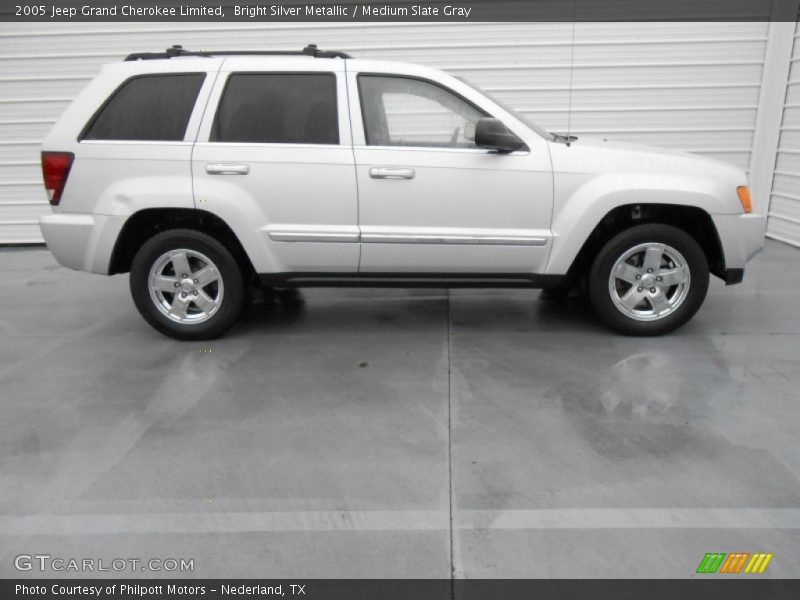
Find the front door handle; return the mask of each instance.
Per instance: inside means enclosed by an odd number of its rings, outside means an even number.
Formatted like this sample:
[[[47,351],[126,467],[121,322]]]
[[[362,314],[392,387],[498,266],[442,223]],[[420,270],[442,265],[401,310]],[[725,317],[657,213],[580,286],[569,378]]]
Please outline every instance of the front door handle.
[[[414,169],[408,168],[376,167],[374,167],[369,170],[370,177],[374,179],[412,179],[415,177],[415,173]]]
[[[246,175],[249,173],[250,169],[249,165],[245,164],[214,163],[213,163],[206,165],[206,173],[214,175]]]

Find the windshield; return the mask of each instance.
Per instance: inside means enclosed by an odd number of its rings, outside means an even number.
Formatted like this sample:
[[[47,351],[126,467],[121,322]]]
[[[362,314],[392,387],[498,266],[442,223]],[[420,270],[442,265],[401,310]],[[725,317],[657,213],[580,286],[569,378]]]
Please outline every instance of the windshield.
[[[547,140],[554,141],[555,136],[532,121],[525,116],[495,97],[474,84],[465,78],[459,76],[458,79],[492,101],[506,111],[529,127],[541,136]]]

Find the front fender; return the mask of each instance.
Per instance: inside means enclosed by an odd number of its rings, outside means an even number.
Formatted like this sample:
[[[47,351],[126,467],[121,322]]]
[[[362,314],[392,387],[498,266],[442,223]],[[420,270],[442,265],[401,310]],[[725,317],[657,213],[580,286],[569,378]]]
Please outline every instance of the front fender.
[[[547,274],[566,274],[587,239],[604,217],[618,207],[628,205],[659,204],[688,206],[701,209],[708,213],[727,212],[728,202],[721,197],[720,181],[675,175],[643,174],[610,174],[593,177],[572,186],[565,180],[580,178],[580,175],[564,175],[560,186],[558,176],[556,180],[556,200],[552,225],[553,243],[546,270]],[[570,194],[565,194],[565,198],[559,200],[559,190],[571,187],[575,190]]]

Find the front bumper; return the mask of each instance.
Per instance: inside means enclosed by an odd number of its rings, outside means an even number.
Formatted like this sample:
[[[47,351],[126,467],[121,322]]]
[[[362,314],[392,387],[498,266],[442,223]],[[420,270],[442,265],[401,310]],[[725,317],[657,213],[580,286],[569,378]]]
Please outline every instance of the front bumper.
[[[724,258],[725,280],[728,285],[742,282],[745,264],[763,249],[765,241],[766,217],[760,214],[738,214],[722,215],[716,214],[711,216],[716,228],[721,244]]]
[[[722,279],[725,281],[726,285],[733,285],[738,284],[742,282],[744,277],[744,268],[735,268],[733,269],[725,269],[723,275]]]
[[[126,218],[122,216],[93,215],[69,213],[59,213],[42,216],[39,220],[40,227],[47,246],[61,265],[72,269],[101,274],[108,274],[110,260],[116,240]]]

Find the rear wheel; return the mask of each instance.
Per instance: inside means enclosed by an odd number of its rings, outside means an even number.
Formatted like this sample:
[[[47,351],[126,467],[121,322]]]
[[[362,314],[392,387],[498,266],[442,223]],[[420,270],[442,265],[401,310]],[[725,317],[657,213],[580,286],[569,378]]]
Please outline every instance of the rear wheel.
[[[199,340],[215,338],[225,332],[238,318],[244,299],[244,282],[238,263],[226,247],[208,235],[194,230],[169,230],[155,236],[143,244],[133,259],[130,276],[131,295],[140,313],[155,329],[173,338],[184,340]]]
[[[596,257],[589,275],[589,297],[597,313],[606,324],[623,334],[644,336],[668,333],[686,323],[702,305],[707,291],[709,275],[707,259],[701,247],[689,234],[677,228],[662,224],[646,224],[633,227],[620,233],[605,244]]]

